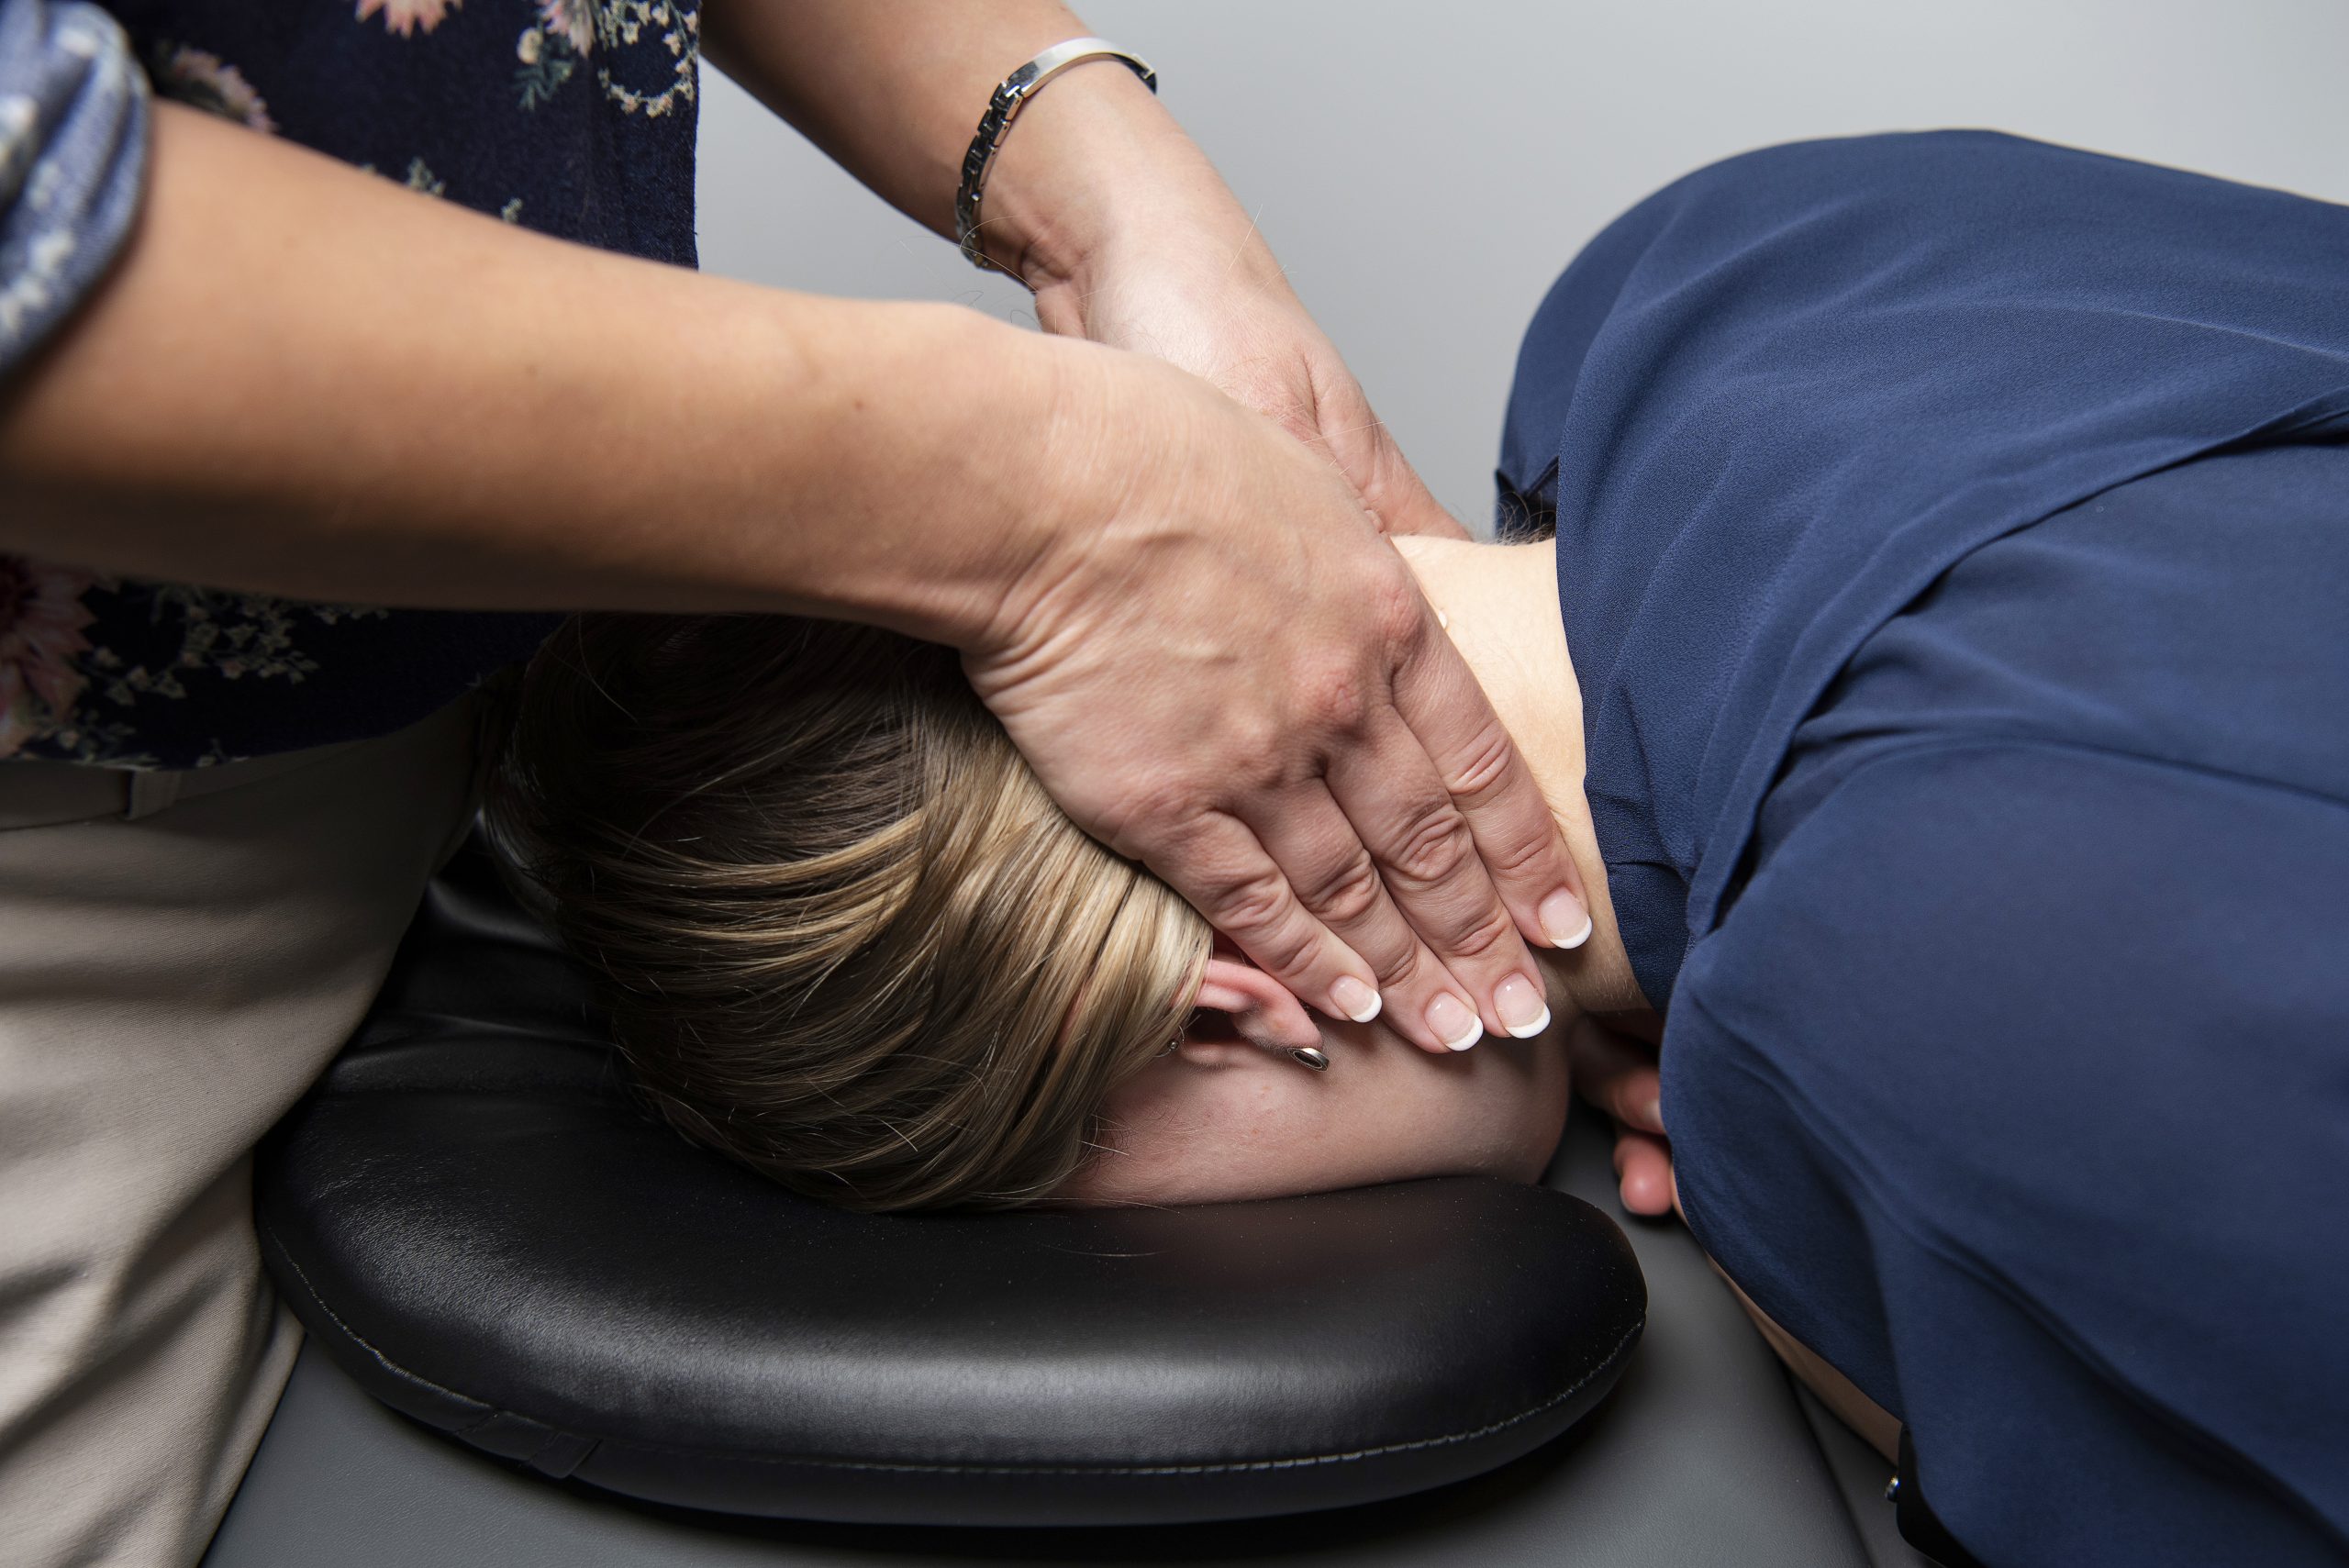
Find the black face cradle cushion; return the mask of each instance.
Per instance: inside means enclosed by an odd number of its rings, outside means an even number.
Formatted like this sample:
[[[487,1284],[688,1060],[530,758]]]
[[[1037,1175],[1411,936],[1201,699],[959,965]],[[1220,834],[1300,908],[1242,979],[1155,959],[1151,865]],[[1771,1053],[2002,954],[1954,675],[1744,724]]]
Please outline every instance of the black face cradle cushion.
[[[503,895],[479,851],[469,850],[433,888],[375,1011],[325,1079],[263,1146],[256,1201],[265,1258],[313,1336],[385,1403],[478,1449],[623,1494],[697,1509],[843,1521],[1017,1525],[1176,1522],[1325,1508],[1428,1488],[1489,1469],[1557,1435],[1596,1404],[1628,1362],[1645,1319],[1645,1287],[1624,1238],[1598,1210],[1561,1194],[1481,1178],[1451,1178],[1302,1198],[1188,1209],[866,1217],[821,1207],[682,1141],[640,1111],[587,1010],[579,974]]]

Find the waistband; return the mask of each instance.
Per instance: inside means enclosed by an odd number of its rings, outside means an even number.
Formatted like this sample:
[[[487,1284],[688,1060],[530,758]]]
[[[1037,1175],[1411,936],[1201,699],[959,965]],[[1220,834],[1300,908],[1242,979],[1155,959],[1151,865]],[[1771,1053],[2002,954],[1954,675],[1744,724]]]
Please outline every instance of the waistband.
[[[0,830],[41,827],[108,817],[135,820],[158,814],[181,800],[196,798],[295,771],[368,743],[349,742],[188,770],[143,770],[92,766],[35,760],[0,762]]]
[[[108,818],[136,821],[157,815],[178,804],[275,778],[369,749],[395,751],[427,734],[452,725],[478,727],[489,706],[479,695],[469,695],[429,717],[394,734],[184,770],[144,770],[31,760],[0,762],[0,832]]]

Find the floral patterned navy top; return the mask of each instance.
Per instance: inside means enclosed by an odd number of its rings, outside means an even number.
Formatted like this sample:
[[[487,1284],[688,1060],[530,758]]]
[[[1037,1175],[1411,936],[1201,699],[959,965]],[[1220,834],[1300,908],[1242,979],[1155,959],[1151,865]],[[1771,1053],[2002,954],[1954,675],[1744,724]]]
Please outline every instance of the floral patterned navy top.
[[[155,92],[306,145],[407,186],[551,235],[682,265],[694,265],[693,167],[697,97],[699,0],[106,0]],[[199,587],[123,580],[0,554],[0,756],[176,769],[385,733],[427,716],[496,669],[530,653],[556,617],[326,606]],[[72,204],[72,92],[42,90],[35,68],[42,0],[0,0],[0,212],[18,230],[44,195],[51,211]],[[11,226],[0,226],[0,373],[23,358],[9,343],[8,293],[23,284],[37,304],[75,292],[70,261],[35,278],[28,266],[72,250],[73,236],[9,248]],[[95,12],[61,3],[45,8],[57,59],[89,58],[94,35],[116,51],[126,47]],[[12,121],[7,74],[35,77]],[[82,250],[111,250],[108,237],[86,223]],[[80,92],[84,122],[100,94]],[[135,195],[137,147],[127,155]],[[11,183],[12,163],[35,172]]]

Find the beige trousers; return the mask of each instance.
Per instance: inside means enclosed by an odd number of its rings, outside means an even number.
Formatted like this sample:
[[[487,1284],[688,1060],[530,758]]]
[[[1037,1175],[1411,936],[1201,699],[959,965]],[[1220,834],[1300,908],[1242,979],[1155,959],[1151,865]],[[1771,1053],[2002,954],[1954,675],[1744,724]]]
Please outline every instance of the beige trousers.
[[[13,1568],[97,1563],[184,1567],[201,1557],[270,1418],[299,1345],[300,1330],[262,1276],[250,1213],[251,1147],[327,1065],[372,1001],[429,875],[461,835],[471,800],[478,712],[469,700],[394,737],[211,769],[141,775],[43,763],[0,762],[0,1558]]]

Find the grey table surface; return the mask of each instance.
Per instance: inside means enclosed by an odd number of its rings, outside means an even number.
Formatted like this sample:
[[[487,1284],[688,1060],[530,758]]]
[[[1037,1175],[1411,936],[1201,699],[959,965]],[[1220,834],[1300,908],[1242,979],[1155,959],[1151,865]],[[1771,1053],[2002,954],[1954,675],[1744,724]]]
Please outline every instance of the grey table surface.
[[[1623,1220],[1650,1284],[1651,1315],[1643,1346],[1618,1388],[1595,1415],[1558,1441],[1486,1476],[1437,1491],[1348,1510],[1218,1525],[1130,1530],[963,1530],[719,1519],[659,1510],[503,1467],[376,1406],[314,1348],[306,1350],[278,1414],[205,1562],[205,1568],[723,1568],[750,1563],[802,1568],[936,1568],[996,1562],[1328,1563],[1394,1568],[1467,1562],[1500,1568],[1546,1563],[1586,1568],[1920,1568],[1925,1562],[1899,1542],[1881,1493],[1890,1467],[1796,1391],[1683,1229],[1626,1218],[1613,1201],[1604,1127],[1581,1111],[1552,1180]]]

